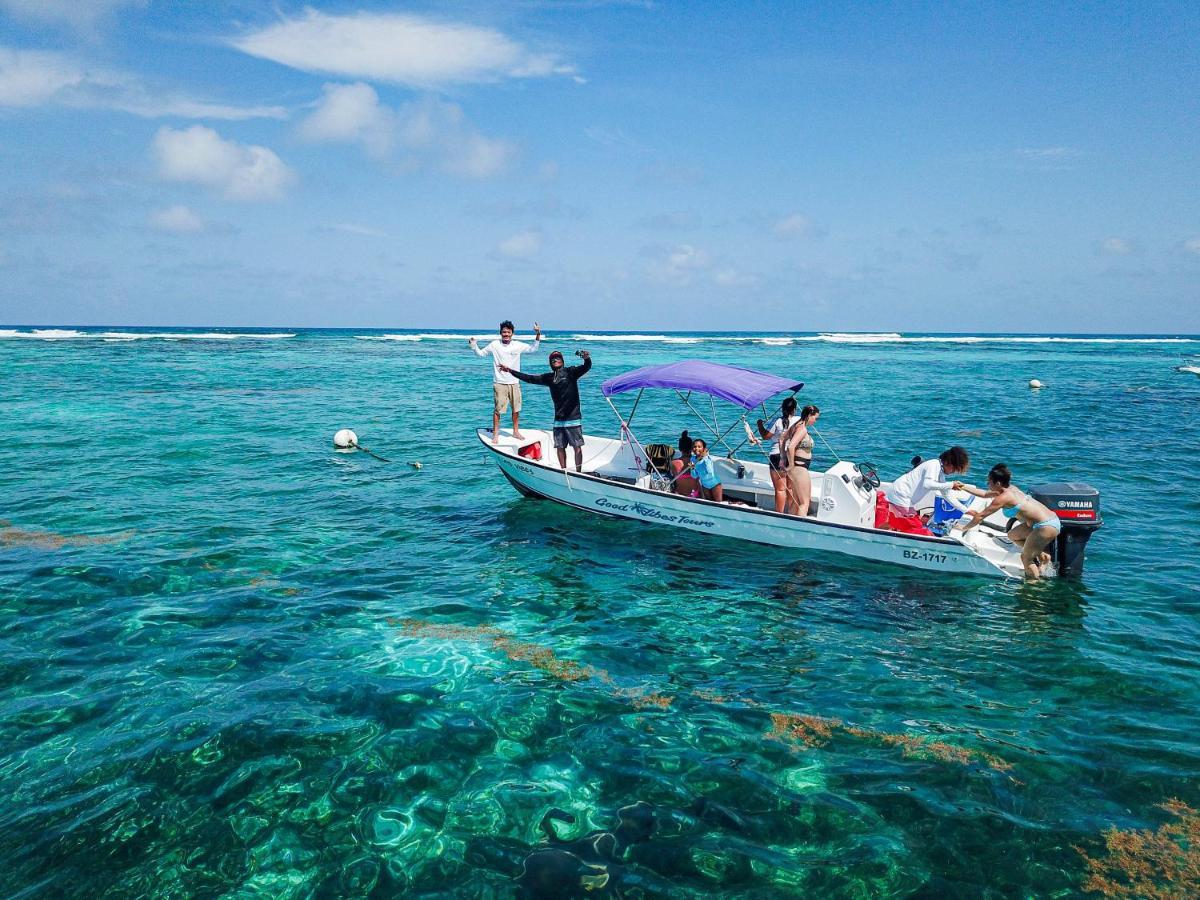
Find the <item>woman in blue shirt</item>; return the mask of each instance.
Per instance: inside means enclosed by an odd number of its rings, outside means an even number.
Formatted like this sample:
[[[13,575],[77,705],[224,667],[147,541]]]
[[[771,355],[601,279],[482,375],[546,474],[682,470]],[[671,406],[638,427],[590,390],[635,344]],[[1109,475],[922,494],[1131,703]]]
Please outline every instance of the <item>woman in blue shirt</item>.
[[[702,439],[696,439],[693,444],[690,468],[701,485],[701,495],[704,499],[723,502],[723,489],[720,481],[716,474],[712,458],[708,455],[706,442]]]

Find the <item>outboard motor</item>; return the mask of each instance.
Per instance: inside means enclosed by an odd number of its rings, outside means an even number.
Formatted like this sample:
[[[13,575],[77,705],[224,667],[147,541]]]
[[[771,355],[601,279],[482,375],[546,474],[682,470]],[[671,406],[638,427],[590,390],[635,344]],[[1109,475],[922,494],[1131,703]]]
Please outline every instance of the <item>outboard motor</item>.
[[[1085,547],[1092,534],[1102,525],[1099,503],[1100,495],[1098,490],[1084,483],[1045,483],[1030,489],[1029,494],[1057,515],[1061,523],[1060,534],[1048,548],[1057,566],[1059,576],[1078,577],[1082,574],[1085,558]]]

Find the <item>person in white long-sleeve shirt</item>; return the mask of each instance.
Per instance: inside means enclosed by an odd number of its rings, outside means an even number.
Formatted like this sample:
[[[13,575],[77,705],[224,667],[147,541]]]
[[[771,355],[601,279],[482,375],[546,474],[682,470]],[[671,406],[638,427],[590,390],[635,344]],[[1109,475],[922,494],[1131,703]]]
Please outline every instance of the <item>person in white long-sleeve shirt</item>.
[[[965,473],[969,466],[969,455],[962,446],[954,446],[945,451],[936,459],[923,462],[895,480],[886,492],[891,511],[902,516],[914,516],[922,508],[932,505],[935,495],[951,486],[947,481],[947,476]]]
[[[469,346],[480,357],[491,356],[493,365],[493,384],[494,406],[492,437],[493,443],[498,443],[500,417],[511,405],[513,437],[519,440],[524,437],[519,430],[519,416],[522,404],[520,382],[504,369],[520,370],[520,358],[523,353],[536,352],[540,348],[541,335],[540,324],[534,323],[535,338],[531,345],[514,339],[514,324],[506,319],[499,327],[500,337],[481,348],[474,337],[469,338]]]

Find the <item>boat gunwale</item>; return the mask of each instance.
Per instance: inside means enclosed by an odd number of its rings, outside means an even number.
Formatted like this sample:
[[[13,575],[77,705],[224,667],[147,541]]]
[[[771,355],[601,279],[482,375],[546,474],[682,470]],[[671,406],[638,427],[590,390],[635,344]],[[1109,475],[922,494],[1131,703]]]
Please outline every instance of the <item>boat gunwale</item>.
[[[788,522],[808,527],[824,527],[850,531],[868,535],[885,536],[960,549],[973,556],[983,556],[961,542],[949,538],[930,535],[919,535],[876,528],[824,521],[751,506],[733,507],[729,504],[674,494],[668,494],[672,499],[694,504],[709,505],[738,512],[778,518]],[[540,460],[532,460],[506,452],[483,436],[485,432],[490,433],[487,429],[480,428],[476,430],[478,440],[492,453],[522,463],[537,466],[553,473],[607,485],[615,484],[624,489],[660,497],[663,492],[611,480],[592,474],[562,469]],[[595,510],[567,503],[568,506],[590,512]],[[557,498],[548,498],[560,503]]]

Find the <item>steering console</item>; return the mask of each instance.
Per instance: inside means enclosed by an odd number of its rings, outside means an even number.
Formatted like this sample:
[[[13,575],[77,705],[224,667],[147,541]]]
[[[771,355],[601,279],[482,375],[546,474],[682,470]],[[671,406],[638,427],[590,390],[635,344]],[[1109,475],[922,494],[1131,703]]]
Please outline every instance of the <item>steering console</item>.
[[[868,462],[863,462],[856,465],[862,480],[863,486],[873,489],[878,489],[881,485],[881,481],[873,464]]]

